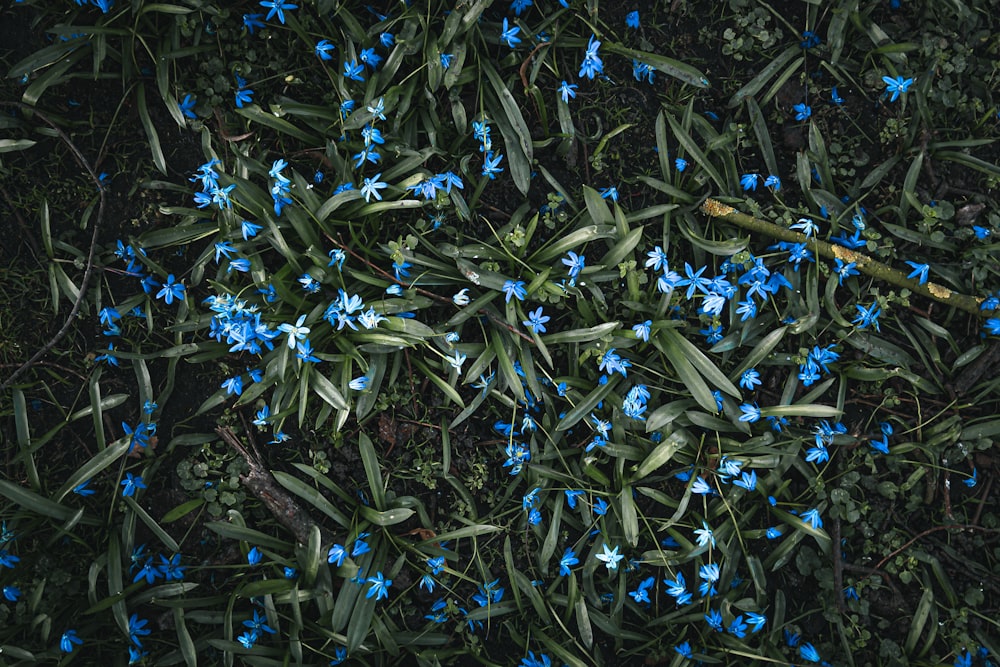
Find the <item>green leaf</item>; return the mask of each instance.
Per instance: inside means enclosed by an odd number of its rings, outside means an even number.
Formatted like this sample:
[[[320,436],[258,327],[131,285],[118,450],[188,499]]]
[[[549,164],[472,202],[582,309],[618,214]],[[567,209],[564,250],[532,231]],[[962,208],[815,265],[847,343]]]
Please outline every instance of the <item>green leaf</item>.
[[[180,547],[176,541],[135,501],[133,497],[126,495],[123,499],[128,506],[153,533],[168,550],[172,552],[177,553],[181,551]]]
[[[610,225],[589,225],[576,230],[565,236],[554,240],[550,245],[544,246],[533,254],[529,259],[530,264],[538,263],[547,264],[570,250],[599,239],[611,238],[615,236],[615,228]]]
[[[406,521],[416,513],[414,510],[407,508],[393,508],[380,512],[362,505],[359,509],[361,516],[367,521],[380,526],[389,526],[398,524]]]
[[[832,406],[821,405],[817,404],[792,404],[794,405],[772,406],[761,408],[761,413],[762,417],[773,416],[779,417],[800,416],[822,418],[837,417],[841,415],[842,411]]]
[[[556,431],[565,431],[571,428],[578,422],[595,409],[596,405],[605,399],[619,383],[620,377],[616,375],[603,385],[600,385],[594,389],[575,406],[567,411],[556,427]]]
[[[11,139],[0,139],[0,153],[25,150],[35,145],[37,142],[26,139],[19,139],[15,140]]]
[[[670,461],[676,452],[687,444],[687,433],[681,429],[673,432],[657,445],[635,470],[631,477],[632,482],[642,479],[660,468]]]
[[[687,64],[671,58],[648,52],[628,48],[620,44],[613,43],[605,43],[605,47],[608,52],[613,53],[651,65],[658,71],[699,88],[709,88],[711,84],[701,71]]]
[[[767,64],[759,73],[732,96],[727,105],[729,109],[737,106],[746,98],[756,95],[777,72],[802,51],[798,46],[790,46]]]
[[[934,605],[934,597],[933,588],[928,585],[924,590],[918,603],[910,624],[906,640],[904,646],[904,650],[907,655],[912,654],[921,635],[927,623],[929,617]]]
[[[114,463],[121,461],[122,456],[126,454],[132,441],[129,437],[123,437],[103,449],[81,466],[67,479],[54,496],[55,502],[60,502],[78,485],[97,476],[101,472]]]
[[[137,87],[137,108],[140,120],[149,143],[154,164],[159,171],[167,176],[167,167],[163,151],[162,150],[157,130],[153,123],[148,111],[144,84],[140,82]]]
[[[622,326],[620,321],[604,322],[593,327],[561,331],[553,334],[541,336],[541,340],[548,346],[559,344],[572,343],[585,343],[600,339],[611,334]]]
[[[351,526],[351,520],[316,489],[291,474],[275,469],[272,474],[280,485],[338,523],[345,529]]]
[[[235,109],[235,112],[251,121],[255,122],[302,141],[310,147],[324,142],[317,136],[304,131],[286,120],[263,110],[256,103]]]
[[[500,103],[505,120],[497,113],[494,117],[504,136],[508,154],[508,160],[516,187],[525,195],[530,187],[530,174],[533,155],[531,136],[526,123],[514,98],[489,60],[479,60],[479,66],[486,75]]]
[[[500,531],[502,527],[488,524],[474,524],[440,534],[419,543],[421,545],[428,545],[451,540],[457,540],[469,537],[474,537],[486,534]]]
[[[348,405],[343,396],[333,383],[320,372],[318,371],[310,374],[309,380],[309,384],[315,393],[334,409],[341,410],[349,410]]]
[[[358,446],[372,498],[372,502],[377,510],[385,510],[385,497],[380,464],[371,439],[362,431],[358,436]]]
[[[685,128],[681,126],[673,116],[668,114],[667,119],[673,132],[675,137],[687,153],[708,175],[714,182],[719,190],[723,192],[729,191],[726,181],[700,148],[694,141]]]
[[[272,550],[284,553],[290,552],[292,546],[289,542],[278,539],[256,530],[223,521],[214,521],[205,523],[207,528],[224,537],[244,541],[256,546],[264,547]]]
[[[0,478],[0,494],[29,512],[63,521],[71,519],[74,515],[76,510],[62,505],[25,488]]]

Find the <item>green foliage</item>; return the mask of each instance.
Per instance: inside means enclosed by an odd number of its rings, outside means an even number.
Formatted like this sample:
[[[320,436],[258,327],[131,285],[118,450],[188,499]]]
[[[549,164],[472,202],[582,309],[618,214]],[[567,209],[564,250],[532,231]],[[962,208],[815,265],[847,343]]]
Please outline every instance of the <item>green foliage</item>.
[[[19,589],[0,604],[0,645],[15,664],[108,655],[154,664],[324,664],[343,659],[371,664],[510,664],[536,654],[570,666],[690,661],[721,663],[944,664],[978,647],[994,651],[997,580],[996,506],[989,493],[998,423],[992,345],[978,338],[977,306],[997,285],[997,204],[986,194],[997,177],[989,60],[950,39],[991,35],[992,17],[959,4],[919,10],[933,26],[914,36],[878,2],[802,3],[787,14],[766,3],[726,2],[707,21],[644,8],[640,28],[625,27],[626,8],[537,3],[521,13],[489,1],[378,6],[321,1],[274,9],[138,1],[100,13],[96,8],[41,4],[36,15],[54,42],[8,66],[23,102],[41,108],[82,77],[120,81],[120,108],[132,108],[158,175],[133,192],[162,195],[155,223],[123,228],[95,248],[106,277],[91,286],[78,284],[85,254],[59,229],[66,205],[51,192],[36,193],[51,307],[79,295],[100,339],[77,394],[38,374],[9,393],[10,471],[1,481],[0,583]],[[2,124],[4,161],[33,154],[30,114]],[[171,150],[164,117],[198,145],[199,157]],[[892,102],[882,77],[913,78]],[[149,637],[135,631],[135,616],[157,620]],[[511,47],[499,35],[512,26],[523,42]],[[698,49],[709,42],[722,53],[713,63]],[[564,81],[579,85],[573,98],[557,92]]]

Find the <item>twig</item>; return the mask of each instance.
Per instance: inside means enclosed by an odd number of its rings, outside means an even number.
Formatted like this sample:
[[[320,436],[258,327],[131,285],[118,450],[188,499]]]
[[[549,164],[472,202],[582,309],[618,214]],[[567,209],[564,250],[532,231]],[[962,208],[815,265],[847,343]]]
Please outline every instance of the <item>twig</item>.
[[[977,530],[985,532],[1000,532],[1000,529],[995,529],[967,524],[961,525],[958,524],[954,525],[941,525],[930,528],[918,534],[885,557],[873,569],[880,570],[884,564],[920,539],[932,533],[944,530],[958,529],[959,530]]]
[[[78,295],[62,326],[53,337],[47,342],[30,358],[20,366],[0,384],[0,392],[9,386],[23,373],[43,357],[65,336],[75,323],[75,319],[84,301],[93,272],[98,234],[104,217],[106,199],[104,187],[94,170],[66,133],[44,114],[33,107],[19,102],[0,101],[0,106],[16,108],[32,112],[53,129],[70,150],[79,164],[90,176],[98,188],[99,204],[93,227],[92,236]]]
[[[781,240],[798,243],[805,243],[818,254],[829,259],[839,259],[845,262],[855,263],[859,271],[878,279],[927,297],[944,304],[953,306],[979,317],[988,314],[980,310],[981,298],[961,294],[939,284],[929,282],[922,285],[913,279],[908,278],[906,273],[892,268],[865,255],[835,244],[811,238],[791,230],[737,211],[733,208],[717,200],[707,199],[701,206],[702,213],[736,225],[745,229]]]
[[[263,464],[255,446],[251,444],[253,451],[248,451],[228,427],[218,427],[215,432],[232,448],[243,457],[249,467],[249,474],[241,476],[241,480],[246,486],[268,509],[281,525],[291,532],[299,543],[307,544],[312,526],[317,525],[306,510],[299,505],[288,492],[281,488],[272,474]],[[333,544],[333,534],[319,526],[322,545]]]

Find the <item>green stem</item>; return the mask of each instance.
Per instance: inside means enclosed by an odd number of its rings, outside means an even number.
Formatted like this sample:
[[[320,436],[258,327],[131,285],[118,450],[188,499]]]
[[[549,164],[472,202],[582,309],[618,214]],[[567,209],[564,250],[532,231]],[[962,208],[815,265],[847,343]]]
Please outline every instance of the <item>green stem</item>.
[[[962,310],[979,317],[989,314],[980,310],[981,298],[957,293],[939,284],[930,282],[921,285],[903,272],[848,248],[816,239],[809,238],[802,234],[740,212],[717,200],[707,199],[701,206],[702,212],[710,216],[736,225],[744,229],[785,241],[797,243],[805,243],[819,255],[831,259],[839,259],[844,262],[853,262],[861,272],[880,280]]]

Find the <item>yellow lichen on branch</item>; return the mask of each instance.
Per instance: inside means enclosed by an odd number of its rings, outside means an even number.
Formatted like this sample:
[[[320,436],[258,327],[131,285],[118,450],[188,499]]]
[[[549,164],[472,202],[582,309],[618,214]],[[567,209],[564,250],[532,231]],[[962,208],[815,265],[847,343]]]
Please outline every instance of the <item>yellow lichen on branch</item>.
[[[829,259],[839,259],[844,262],[855,264],[858,270],[874,278],[968,312],[977,316],[989,314],[980,310],[981,298],[957,293],[939,284],[931,283],[920,284],[905,273],[891,267],[868,256],[842,246],[811,238],[797,232],[737,211],[732,207],[710,198],[701,205],[702,212],[709,216],[776,239],[800,243],[806,243],[808,248]]]

